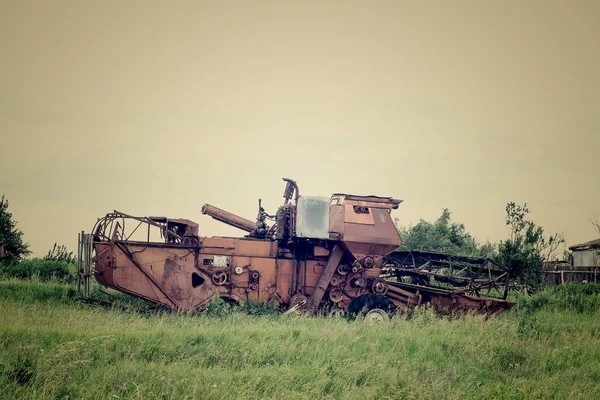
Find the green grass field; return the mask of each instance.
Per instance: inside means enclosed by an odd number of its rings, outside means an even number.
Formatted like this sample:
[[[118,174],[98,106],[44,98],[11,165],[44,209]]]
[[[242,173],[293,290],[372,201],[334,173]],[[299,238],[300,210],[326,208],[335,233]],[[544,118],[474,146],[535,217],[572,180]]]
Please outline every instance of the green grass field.
[[[570,286],[520,299],[518,307],[499,317],[489,320],[471,316],[451,320],[438,318],[428,309],[417,312],[410,320],[396,316],[390,323],[373,325],[360,320],[349,322],[340,319],[289,317],[281,315],[259,315],[214,307],[207,316],[151,312],[140,301],[116,300],[108,308],[78,300],[73,286],[32,281],[0,280],[0,399],[59,399],[193,399],[364,399],[435,399],[600,398],[600,285]]]

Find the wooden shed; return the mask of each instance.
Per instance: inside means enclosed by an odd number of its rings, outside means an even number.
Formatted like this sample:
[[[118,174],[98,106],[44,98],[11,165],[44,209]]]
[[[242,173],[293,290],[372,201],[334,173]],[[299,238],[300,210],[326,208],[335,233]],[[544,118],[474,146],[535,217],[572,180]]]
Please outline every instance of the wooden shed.
[[[600,239],[590,241],[572,246],[568,248],[572,251],[573,259],[573,267],[600,267]]]

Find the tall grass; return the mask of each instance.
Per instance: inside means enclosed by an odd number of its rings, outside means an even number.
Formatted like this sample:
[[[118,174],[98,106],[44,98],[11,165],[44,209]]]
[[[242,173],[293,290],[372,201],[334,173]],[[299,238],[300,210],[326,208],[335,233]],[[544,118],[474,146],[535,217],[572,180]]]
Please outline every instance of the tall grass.
[[[420,309],[409,319],[395,317],[388,323],[374,325],[360,320],[350,322],[342,319],[289,317],[248,306],[244,312],[216,304],[209,314],[199,315],[154,311],[141,305],[122,311],[126,298],[110,300],[111,307],[99,307],[79,300],[70,285],[12,281],[0,282],[0,398],[20,398],[37,399],[66,398],[255,399],[259,398],[290,399],[322,398],[341,399],[430,399],[600,398],[600,314],[595,307],[600,287],[564,287],[519,300],[519,305],[508,313],[488,320],[475,316],[450,319],[437,317],[429,308]],[[109,302],[110,296],[98,300]],[[569,304],[571,297],[579,299]]]

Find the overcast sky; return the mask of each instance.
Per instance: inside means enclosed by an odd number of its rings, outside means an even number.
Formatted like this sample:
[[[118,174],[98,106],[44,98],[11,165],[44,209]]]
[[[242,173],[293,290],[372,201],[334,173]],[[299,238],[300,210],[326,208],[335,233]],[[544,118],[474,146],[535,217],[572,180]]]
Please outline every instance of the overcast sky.
[[[235,1],[0,1],[0,188],[35,255],[44,255],[56,241],[76,250],[77,232],[91,229],[97,218],[115,209],[132,214],[190,218],[200,223],[201,236],[243,234],[200,213],[205,202],[254,219],[259,196],[270,214],[283,202],[284,176],[297,180],[302,194],[328,196],[335,192],[391,196],[405,200],[395,212],[402,225],[437,218],[445,206],[479,241],[505,239],[504,208],[508,201],[528,202],[533,219],[550,231],[564,231],[569,245],[596,238],[589,219],[600,211],[600,22],[600,1],[339,1]]]

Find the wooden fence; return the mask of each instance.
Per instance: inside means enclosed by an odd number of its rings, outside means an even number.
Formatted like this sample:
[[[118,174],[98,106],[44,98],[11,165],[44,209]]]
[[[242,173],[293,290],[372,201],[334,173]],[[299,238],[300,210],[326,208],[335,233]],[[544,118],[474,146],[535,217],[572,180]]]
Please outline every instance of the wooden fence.
[[[543,275],[543,284],[546,286],[550,286],[574,282],[581,283],[600,283],[600,272],[598,267],[577,267],[565,262],[557,262],[555,263],[545,263]]]
[[[83,291],[83,297],[89,297],[90,295],[92,268],[92,260],[93,238],[93,234],[86,234],[82,231],[78,236],[78,254],[77,277],[77,290],[79,294]]]

